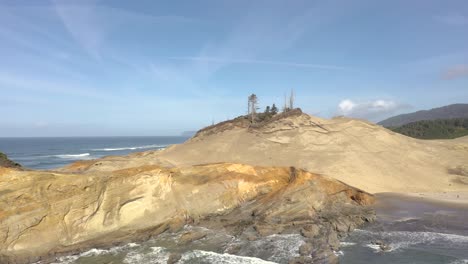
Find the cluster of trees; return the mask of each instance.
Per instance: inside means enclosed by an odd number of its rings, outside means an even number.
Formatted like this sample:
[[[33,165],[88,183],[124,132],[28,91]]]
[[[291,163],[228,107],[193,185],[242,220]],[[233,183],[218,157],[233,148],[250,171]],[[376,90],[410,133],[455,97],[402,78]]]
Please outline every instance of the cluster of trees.
[[[275,115],[279,112],[279,110],[275,104],[274,102],[270,108],[270,106],[266,106],[265,111],[261,113],[256,112],[259,110],[258,103],[258,98],[255,94],[251,94],[248,98],[248,109],[247,114],[249,117],[252,123],[254,123],[257,121],[262,121],[270,118]],[[285,101],[283,109],[283,113],[291,110],[294,109],[294,92],[295,91],[291,90],[291,94],[288,101],[285,95]]]
[[[449,119],[427,120],[414,122],[397,127],[390,128],[396,132],[408,136],[421,139],[450,139],[464,136],[468,135],[468,118],[457,118],[455,119]]]

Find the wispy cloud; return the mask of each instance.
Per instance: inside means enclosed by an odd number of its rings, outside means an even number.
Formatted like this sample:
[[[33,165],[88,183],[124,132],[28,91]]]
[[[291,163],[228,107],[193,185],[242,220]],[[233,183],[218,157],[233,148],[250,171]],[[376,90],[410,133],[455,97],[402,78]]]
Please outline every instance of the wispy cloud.
[[[329,70],[349,70],[349,68],[340,66],[332,65],[317,64],[305,63],[285,62],[281,61],[261,60],[251,59],[230,59],[226,58],[204,57],[172,57],[169,59],[176,60],[194,61],[203,62],[213,63],[234,64],[257,64],[264,65],[283,66],[288,67],[307,68],[311,68]]]
[[[67,31],[86,52],[96,59],[102,60],[103,52],[107,49],[106,42],[112,34],[118,34],[121,26],[135,25],[141,27],[147,24],[160,24],[169,25],[184,23],[193,23],[199,21],[188,17],[170,15],[156,16],[140,13],[103,5],[94,0],[86,1],[67,1],[53,0],[53,6],[57,14]]]
[[[42,94],[64,95],[67,96],[78,96],[88,98],[92,98],[109,99],[108,95],[105,95],[99,92],[95,89],[82,87],[75,84],[71,84],[64,81],[59,82],[55,80],[56,81],[38,79],[31,76],[27,76],[27,77],[11,73],[12,72],[0,72],[0,91],[4,90],[7,91],[10,89],[27,91],[32,92],[36,92]]]
[[[406,104],[402,104],[391,100],[379,99],[371,101],[356,101],[349,99],[343,99],[338,105],[337,110],[337,114],[347,116],[366,119],[373,121],[378,121],[401,110],[409,108],[410,106]]]
[[[67,3],[63,1],[53,1],[55,10],[66,28],[70,34],[89,54],[96,58],[100,58],[100,51],[101,45],[105,37],[105,31],[103,27],[104,23],[101,19],[102,17],[97,15],[96,10],[96,4],[94,1],[79,5]]]
[[[468,65],[456,65],[452,67],[443,72],[442,77],[444,79],[448,80],[465,77],[468,77]]]

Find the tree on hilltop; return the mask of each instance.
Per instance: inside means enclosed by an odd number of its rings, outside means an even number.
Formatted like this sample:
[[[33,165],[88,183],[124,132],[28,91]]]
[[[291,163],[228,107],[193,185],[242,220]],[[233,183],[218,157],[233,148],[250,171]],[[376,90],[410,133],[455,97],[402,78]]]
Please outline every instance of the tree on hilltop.
[[[273,115],[276,115],[278,113],[278,109],[274,103],[273,104],[270,111]]]
[[[258,99],[256,95],[255,94],[251,94],[248,98],[248,113],[251,117],[251,122],[254,123],[256,114],[256,110],[258,109]]]

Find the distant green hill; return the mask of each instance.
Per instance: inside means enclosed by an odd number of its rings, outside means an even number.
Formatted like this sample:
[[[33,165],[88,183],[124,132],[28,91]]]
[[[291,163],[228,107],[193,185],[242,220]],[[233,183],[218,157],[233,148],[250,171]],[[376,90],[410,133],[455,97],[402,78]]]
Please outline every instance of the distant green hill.
[[[460,137],[468,135],[468,118],[458,118],[454,119],[448,119],[426,120],[409,123],[398,127],[390,127],[390,129],[396,132],[410,137],[422,139],[451,139]]]
[[[405,114],[400,115],[389,118],[378,123],[379,124],[385,127],[397,127],[414,122],[425,120],[449,119],[462,118],[468,118],[468,104],[453,104],[445,106],[428,110],[417,111],[417,112]]]

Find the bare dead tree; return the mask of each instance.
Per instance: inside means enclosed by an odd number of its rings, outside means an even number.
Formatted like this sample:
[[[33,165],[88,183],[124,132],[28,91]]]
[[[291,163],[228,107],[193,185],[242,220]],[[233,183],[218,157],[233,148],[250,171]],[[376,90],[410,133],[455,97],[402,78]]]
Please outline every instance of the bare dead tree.
[[[283,110],[282,108],[283,112],[287,112],[288,111],[287,98],[286,93],[284,93],[284,101]]]
[[[290,110],[294,109],[294,104],[295,96],[294,91],[295,90],[291,89],[291,92],[289,100],[289,108]]]
[[[251,117],[251,122],[254,123],[255,119],[258,102],[258,98],[257,97],[255,94],[251,94],[248,98],[248,113]]]

